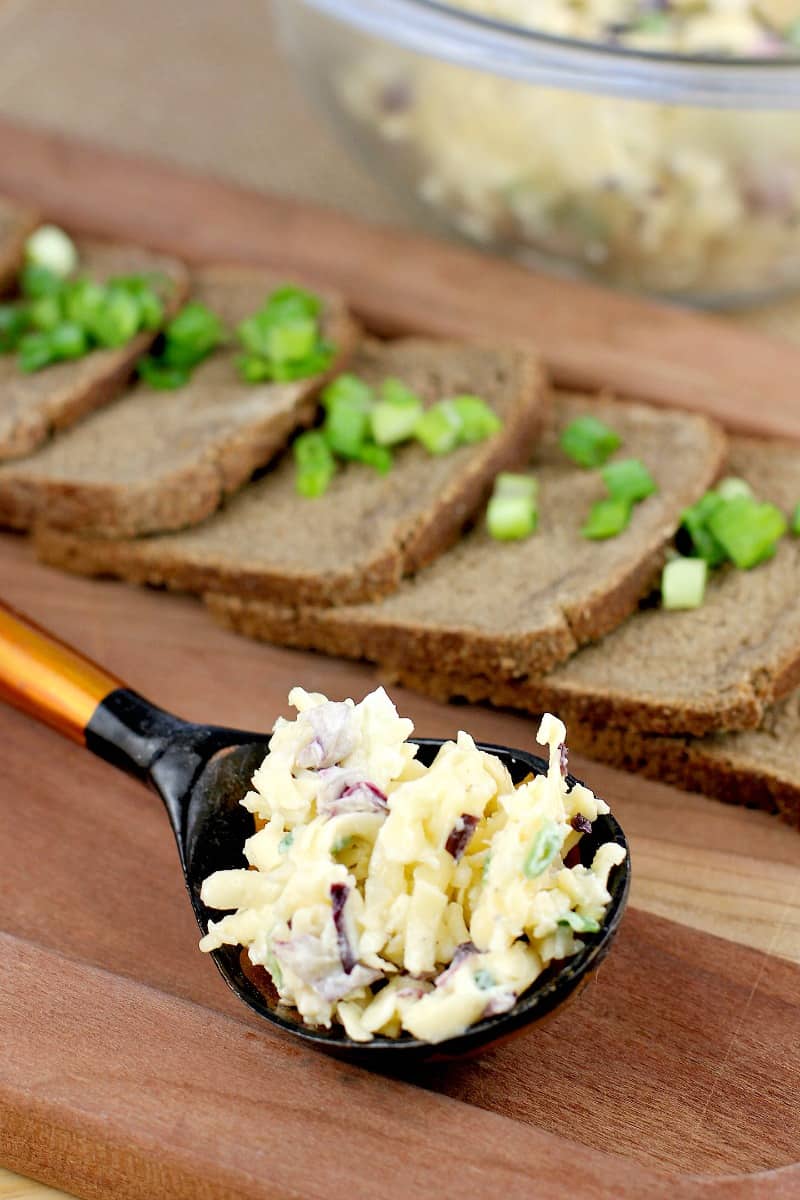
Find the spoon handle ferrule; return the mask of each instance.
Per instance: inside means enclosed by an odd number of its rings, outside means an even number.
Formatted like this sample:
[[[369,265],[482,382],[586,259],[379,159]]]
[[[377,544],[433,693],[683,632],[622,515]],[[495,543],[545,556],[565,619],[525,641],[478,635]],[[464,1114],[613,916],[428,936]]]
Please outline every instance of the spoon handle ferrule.
[[[0,602],[0,699],[36,718],[77,743],[84,744],[86,728],[99,704],[112,692],[123,686],[116,677],[27,618]]]

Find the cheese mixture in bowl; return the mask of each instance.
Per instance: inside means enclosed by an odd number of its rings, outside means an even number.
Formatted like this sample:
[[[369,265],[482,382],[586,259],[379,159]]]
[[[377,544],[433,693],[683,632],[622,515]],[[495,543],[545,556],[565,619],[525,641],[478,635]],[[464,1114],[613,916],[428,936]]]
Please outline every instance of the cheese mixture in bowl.
[[[406,198],[417,220],[427,211],[440,224],[527,264],[552,266],[619,286],[710,305],[749,304],[800,286],[800,146],[797,110],[800,105],[800,0],[463,0],[448,5],[421,0],[278,0],[289,47],[309,87],[397,198]]]
[[[244,846],[250,869],[217,871],[204,882],[201,900],[211,908],[236,910],[210,924],[200,949],[242,944],[252,963],[266,967],[282,1002],[296,1008],[307,1025],[328,1027],[338,1022],[356,1042],[405,1033],[432,1044],[456,1036],[484,1017],[508,1011],[549,965],[569,958],[583,948],[581,938],[598,932],[610,900],[608,874],[625,859],[625,850],[613,841],[599,846],[589,867],[564,861],[607,805],[583,785],[566,783],[565,725],[549,714],[543,718],[537,739],[549,749],[549,771],[515,786],[500,758],[479,749],[466,732],[442,746],[429,768],[417,761],[410,720],[400,718],[383,688],[358,703],[338,703],[296,687],[288,699],[298,713],[295,721],[277,720],[267,755],[242,803],[255,816],[257,829]]]

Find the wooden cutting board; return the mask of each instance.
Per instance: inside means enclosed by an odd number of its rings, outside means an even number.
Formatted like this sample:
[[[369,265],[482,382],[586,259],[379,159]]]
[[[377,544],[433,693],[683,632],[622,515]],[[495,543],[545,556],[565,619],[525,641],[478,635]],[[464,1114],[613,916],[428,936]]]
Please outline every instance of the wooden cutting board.
[[[0,711],[5,763],[0,779],[0,1163],[87,1197],[242,1198],[484,1196],[495,1190],[515,1196],[789,1197],[800,1193],[797,1103],[800,1068],[800,838],[770,818],[693,797],[586,762],[574,765],[611,804],[630,834],[635,892],[617,946],[590,989],[551,1022],[477,1060],[390,1079],[332,1062],[264,1028],[227,993],[212,964],[201,956],[166,824],[153,797],[97,760],[12,711]],[[0,125],[0,189],[40,204],[50,216],[86,231],[121,234],[195,257],[254,257],[346,285],[355,303],[380,327],[534,335],[561,381],[614,382],[625,391],[726,414],[738,428],[762,420],[747,383],[756,379],[776,402],[767,411],[772,432],[800,433],[799,352],[765,337],[731,332],[721,323],[571,284],[555,284],[460,249],[367,229],[339,217]],[[249,643],[213,626],[195,600],[68,577],[37,565],[23,538],[0,538],[0,580],[4,597],[96,658],[139,690],[187,717],[266,729],[283,710],[288,687],[298,682],[335,696],[362,694],[375,680],[370,668]],[[531,746],[532,722],[486,709],[446,707],[398,690],[395,699],[423,733],[442,737],[464,726],[481,739]]]

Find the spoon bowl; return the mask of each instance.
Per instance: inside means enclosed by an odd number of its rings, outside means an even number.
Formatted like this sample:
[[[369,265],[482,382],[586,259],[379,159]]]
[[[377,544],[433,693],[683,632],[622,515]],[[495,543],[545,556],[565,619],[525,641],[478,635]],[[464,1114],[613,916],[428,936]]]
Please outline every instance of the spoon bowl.
[[[201,932],[205,933],[213,913],[201,902],[201,884],[213,871],[246,866],[243,845],[254,829],[253,817],[240,803],[269,748],[269,735],[183,721],[153,704],[19,614],[0,608],[0,697],[57,729],[111,764],[149,785],[162,799],[173,830],[188,892]],[[295,1010],[281,1003],[263,968],[253,966],[240,946],[227,946],[211,953],[227,986],[253,1011],[286,1032],[332,1055],[375,1067],[454,1058],[470,1054],[511,1035],[559,1008],[587,981],[608,952],[623,914],[630,881],[629,856],[622,863],[613,869],[609,881],[610,901],[599,932],[583,936],[584,946],[575,956],[546,970],[508,1012],[483,1019],[458,1036],[434,1045],[404,1035],[398,1038],[378,1037],[367,1043],[354,1042],[338,1026],[328,1029],[306,1026]],[[599,845],[612,840],[628,850],[624,832],[609,813],[598,818],[577,845],[580,860],[588,867]],[[547,763],[538,756],[496,745],[479,744],[479,748],[499,756],[517,784],[531,774],[546,774]],[[418,738],[418,759],[429,766],[444,740]]]

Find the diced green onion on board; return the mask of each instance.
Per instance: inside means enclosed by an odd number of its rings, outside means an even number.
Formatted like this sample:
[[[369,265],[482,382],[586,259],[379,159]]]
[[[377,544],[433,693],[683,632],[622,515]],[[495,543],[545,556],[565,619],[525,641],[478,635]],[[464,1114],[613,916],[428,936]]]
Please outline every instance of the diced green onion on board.
[[[788,521],[780,509],[770,503],[759,503],[749,498],[743,496],[724,502],[714,511],[708,522],[709,529],[734,564],[741,569],[750,569],[774,555],[778,542],[787,530]]]

